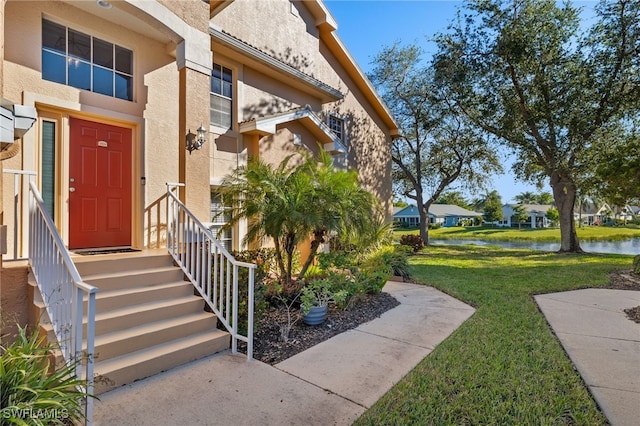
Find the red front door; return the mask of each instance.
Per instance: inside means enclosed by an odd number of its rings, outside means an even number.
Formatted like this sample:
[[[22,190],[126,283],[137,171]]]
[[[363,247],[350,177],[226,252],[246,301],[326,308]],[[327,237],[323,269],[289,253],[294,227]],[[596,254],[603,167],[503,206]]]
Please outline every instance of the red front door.
[[[131,174],[132,162],[131,129],[102,124],[74,118],[70,118],[69,191],[69,248],[74,249],[131,246]]]

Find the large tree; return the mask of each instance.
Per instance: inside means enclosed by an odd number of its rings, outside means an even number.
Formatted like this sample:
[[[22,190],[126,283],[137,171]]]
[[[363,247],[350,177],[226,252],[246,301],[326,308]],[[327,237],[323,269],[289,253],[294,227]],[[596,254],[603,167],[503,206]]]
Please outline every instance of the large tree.
[[[640,98],[640,3],[636,0],[618,0],[599,3],[595,9],[597,22],[585,33],[580,26],[580,11],[567,3],[560,4],[555,0],[468,0],[465,7],[471,14],[459,17],[449,33],[438,36],[439,51],[434,61],[439,84],[447,89],[462,112],[479,127],[495,135],[519,155],[514,169],[522,178],[535,180],[548,179],[560,214],[561,252],[581,252],[573,218],[574,205],[577,192],[585,177],[594,173],[593,150],[614,127],[618,130],[625,127],[620,125],[638,114]]]
[[[397,44],[383,48],[373,61],[373,68],[369,76],[398,121],[402,136],[393,140],[391,151],[394,192],[416,202],[420,217],[420,236],[428,245],[429,208],[442,193],[456,183],[463,183],[468,188],[481,187],[491,173],[502,170],[494,150],[490,144],[486,133],[475,126],[471,126],[467,119],[454,110],[450,101],[434,82],[432,69],[422,62],[422,50],[416,45],[402,46]]]

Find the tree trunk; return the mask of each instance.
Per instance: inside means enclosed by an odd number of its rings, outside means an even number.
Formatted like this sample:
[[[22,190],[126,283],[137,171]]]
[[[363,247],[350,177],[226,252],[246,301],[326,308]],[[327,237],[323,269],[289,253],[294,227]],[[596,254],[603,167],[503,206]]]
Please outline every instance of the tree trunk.
[[[554,172],[551,177],[550,181],[553,192],[555,202],[559,213],[559,217],[561,237],[560,253],[582,253],[583,251],[580,246],[576,231],[574,217],[574,205],[577,193],[576,186],[572,179]]]
[[[429,238],[428,234],[429,222],[428,209],[423,206],[419,204],[418,207],[419,215],[420,219],[420,223],[419,227],[420,235],[425,245],[429,245]]]

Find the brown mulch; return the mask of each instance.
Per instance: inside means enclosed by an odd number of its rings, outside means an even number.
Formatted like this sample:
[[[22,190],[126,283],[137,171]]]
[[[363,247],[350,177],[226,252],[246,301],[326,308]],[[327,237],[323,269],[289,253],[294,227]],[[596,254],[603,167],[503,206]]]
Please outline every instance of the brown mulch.
[[[631,271],[618,271],[610,274],[610,283],[603,288],[626,290],[640,290],[640,274],[635,274]],[[640,323],[640,306],[626,309],[624,311],[629,319],[637,323]]]
[[[291,309],[292,321],[295,321],[290,331],[286,342],[282,339],[281,326],[287,325],[287,310],[281,303],[278,307],[271,307],[262,317],[258,323],[254,335],[254,358],[263,362],[273,365],[347,330],[353,329],[362,324],[377,318],[385,312],[400,304],[391,294],[383,292],[375,295],[365,295],[359,296],[344,310],[331,306],[328,313],[327,320],[320,326],[307,326],[303,321],[297,307]],[[239,346],[240,351],[245,349]]]

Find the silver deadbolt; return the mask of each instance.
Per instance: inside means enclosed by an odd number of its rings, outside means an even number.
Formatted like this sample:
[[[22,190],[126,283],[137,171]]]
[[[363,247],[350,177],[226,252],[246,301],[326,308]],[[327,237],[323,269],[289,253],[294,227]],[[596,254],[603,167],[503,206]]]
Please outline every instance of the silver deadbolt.
[[[72,176],[70,179],[70,182],[75,182],[75,180]]]
[[[75,192],[76,189],[74,187],[70,187],[69,190],[69,192]]]

